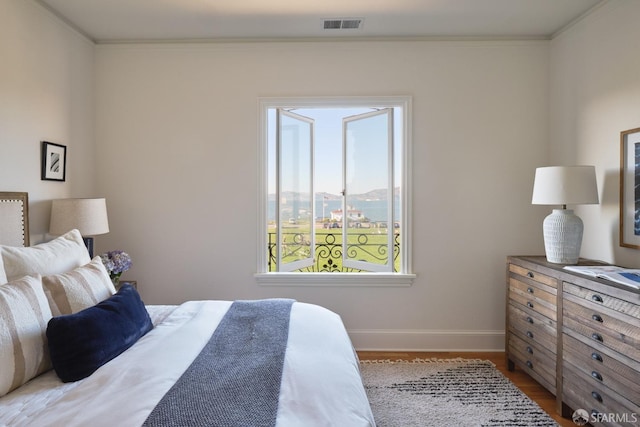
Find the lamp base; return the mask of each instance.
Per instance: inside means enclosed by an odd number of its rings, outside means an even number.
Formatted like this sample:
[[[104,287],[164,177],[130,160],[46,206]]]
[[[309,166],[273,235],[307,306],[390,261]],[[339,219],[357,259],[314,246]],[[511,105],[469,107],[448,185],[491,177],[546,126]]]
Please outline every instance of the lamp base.
[[[93,259],[93,255],[94,251],[93,249],[94,247],[93,242],[94,244],[94,240],[93,237],[83,237],[83,240],[87,249],[89,253],[90,258]]]
[[[546,257],[549,262],[561,264],[577,264],[578,262],[583,234],[583,223],[581,219],[573,213],[573,210],[563,209],[554,209],[552,213],[546,217],[543,223],[543,229]]]

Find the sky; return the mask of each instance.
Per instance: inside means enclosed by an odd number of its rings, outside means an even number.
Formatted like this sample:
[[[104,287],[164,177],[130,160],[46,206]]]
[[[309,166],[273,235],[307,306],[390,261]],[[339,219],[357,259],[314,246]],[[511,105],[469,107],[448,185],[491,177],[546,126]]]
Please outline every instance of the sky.
[[[342,190],[342,118],[375,111],[373,109],[355,108],[302,108],[291,111],[296,114],[313,119],[315,130],[315,193],[324,193],[339,194]],[[354,130],[350,134],[350,141],[355,141],[355,163],[351,161],[348,170],[357,171],[357,176],[350,176],[351,187],[351,193],[356,194],[364,193],[368,191],[387,187],[386,159],[385,150],[386,140],[385,135],[386,121],[382,116],[375,119],[369,119],[367,128],[373,132],[368,135],[362,121],[354,122],[348,125]],[[275,170],[275,109],[269,111],[268,118],[269,135],[268,139],[269,147],[269,171]],[[395,137],[398,142],[401,135],[401,119],[396,115]],[[270,172],[269,181],[269,193],[275,193],[275,179]],[[399,155],[396,155],[396,165],[399,165]],[[294,123],[293,119],[287,119],[287,123]],[[306,153],[302,153],[302,158],[307,158]],[[289,162],[296,163],[290,157]],[[302,186],[308,183],[297,183]]]

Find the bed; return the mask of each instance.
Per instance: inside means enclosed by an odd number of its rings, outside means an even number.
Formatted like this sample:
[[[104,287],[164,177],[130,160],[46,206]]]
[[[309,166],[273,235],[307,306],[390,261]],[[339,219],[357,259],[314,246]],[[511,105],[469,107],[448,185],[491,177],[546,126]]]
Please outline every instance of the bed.
[[[0,410],[0,426],[155,426],[170,425],[269,426],[375,426],[374,420],[360,376],[357,358],[340,317],[320,306],[290,300],[226,301],[191,301],[175,306],[144,305],[135,289],[126,285],[116,292],[99,258],[91,260],[76,229],[49,242],[33,246],[0,245]]]

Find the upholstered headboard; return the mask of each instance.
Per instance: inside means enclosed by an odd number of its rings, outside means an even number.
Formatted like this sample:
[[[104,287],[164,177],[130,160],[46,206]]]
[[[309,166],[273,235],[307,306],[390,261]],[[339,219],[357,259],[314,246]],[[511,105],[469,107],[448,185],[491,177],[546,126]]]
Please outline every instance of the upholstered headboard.
[[[12,246],[29,246],[29,228],[28,205],[28,192],[0,192],[0,244]]]

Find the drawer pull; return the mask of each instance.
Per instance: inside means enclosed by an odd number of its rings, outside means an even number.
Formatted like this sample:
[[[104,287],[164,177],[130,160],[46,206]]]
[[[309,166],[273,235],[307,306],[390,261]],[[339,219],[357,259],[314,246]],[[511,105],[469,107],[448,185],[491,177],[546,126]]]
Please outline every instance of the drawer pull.
[[[601,323],[603,322],[603,318],[599,315],[597,314],[593,314],[592,317],[593,320]]]
[[[592,359],[602,363],[603,361],[603,359],[601,355],[595,352],[594,351],[591,356]]]
[[[591,299],[596,302],[600,303],[604,302],[601,296],[596,294],[593,295],[592,295]]]
[[[528,287],[527,290],[528,293],[532,294],[534,293],[534,289],[532,287]]]
[[[591,394],[594,399],[601,403],[603,402],[603,398],[602,397],[598,392],[594,391],[593,390]]]
[[[591,337],[592,337],[592,339],[599,342],[603,342],[603,338],[600,334],[596,333],[593,333]]]
[[[592,371],[591,376],[595,379],[599,381],[603,381],[603,377],[602,376],[599,372],[595,371]]]
[[[527,337],[531,338],[532,340],[534,337],[534,336],[532,332],[531,331],[527,331],[526,333]]]
[[[526,320],[528,323],[533,324],[534,322],[534,321],[531,317],[527,317]]]
[[[527,276],[530,278],[534,278],[534,276],[535,276],[533,272],[529,271],[528,273],[527,271]]]
[[[526,352],[530,354],[533,354],[533,349],[529,346],[526,347]]]
[[[532,308],[534,308],[534,304],[531,302],[527,302],[527,307],[534,309]]]
[[[533,364],[532,362],[527,360],[526,363],[526,365],[531,369],[535,369],[533,368]]]

